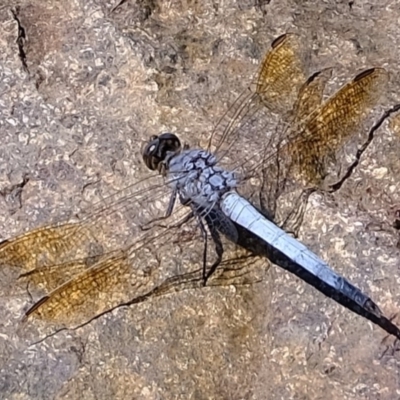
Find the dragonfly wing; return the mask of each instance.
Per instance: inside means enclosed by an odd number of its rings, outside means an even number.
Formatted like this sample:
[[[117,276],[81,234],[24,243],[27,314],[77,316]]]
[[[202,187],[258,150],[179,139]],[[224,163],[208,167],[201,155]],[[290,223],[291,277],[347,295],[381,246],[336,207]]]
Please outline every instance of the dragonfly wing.
[[[286,150],[287,157],[291,157],[293,170],[297,172],[304,182],[319,185],[327,174],[329,160],[336,156],[337,152],[345,145],[360,128],[363,121],[368,114],[378,103],[388,81],[388,74],[383,68],[373,68],[362,72],[314,111],[305,119],[303,123],[299,122],[292,134]]]
[[[293,102],[297,96],[299,89],[306,79],[306,52],[303,47],[301,40],[297,35],[288,33],[280,36],[273,41],[271,45],[271,49],[267,54],[262,62],[255,85],[256,85],[256,91],[265,107],[277,113],[284,114],[291,111],[293,107]]]
[[[305,190],[301,187],[298,188],[290,182],[290,157],[284,154],[286,149],[285,142],[287,139],[284,135],[289,133],[291,129],[295,132],[297,126],[300,126],[302,122],[307,116],[321,105],[325,86],[332,73],[331,69],[327,68],[312,75],[301,87],[298,93],[289,122],[288,126],[275,153],[266,155],[265,159],[260,167],[260,174],[261,178],[260,183],[260,206],[262,210],[267,210],[277,223],[285,229],[296,234],[299,228],[311,190]]]
[[[178,226],[158,225],[142,233],[141,237],[133,241],[129,246],[97,256],[89,266],[86,259],[75,260],[62,265],[62,270],[70,268],[74,271],[82,271],[50,291],[31,307],[26,313],[27,318],[41,319],[50,321],[59,326],[73,326],[84,322],[111,309],[117,305],[135,297],[143,295],[155,287],[169,274],[176,272],[173,268],[180,268],[177,264],[181,247],[176,245],[182,238],[179,222],[187,218],[188,210],[181,205],[168,221]],[[185,228],[188,234],[194,233],[190,224]],[[38,272],[39,278],[44,276]],[[41,268],[47,271],[48,267]]]
[[[189,219],[190,209],[180,204],[176,204],[172,215],[166,219],[161,219],[168,207],[171,191],[158,175],[136,183],[99,202],[82,218],[77,221],[65,224],[40,228],[0,244],[0,259],[3,266],[12,268],[17,271],[17,285],[12,281],[11,292],[17,286],[30,291],[38,286],[39,293],[32,292],[35,298],[40,298],[26,313],[26,322],[51,321],[50,328],[77,326],[120,305],[183,288],[192,287],[194,281],[203,284],[203,243],[196,218]],[[242,249],[239,257],[239,247],[224,239],[225,254],[217,274],[223,281],[248,280],[246,265],[254,262],[247,251]],[[212,264],[215,250],[210,245],[207,254],[207,265]],[[215,282],[212,278],[209,284],[218,284],[218,278]]]
[[[82,224],[70,223],[57,226],[51,226],[39,228],[4,242],[0,247],[0,263],[3,275],[2,284],[11,293],[18,290],[19,286],[23,287],[37,285],[45,289],[56,287],[75,273],[79,273],[84,267],[84,262],[77,265],[69,265],[67,261],[73,258],[86,258],[90,255],[84,245],[94,242],[89,231]],[[15,285],[17,281],[22,285]]]
[[[203,287],[202,263],[203,247],[196,220],[192,219],[187,223],[187,209],[181,206],[175,213],[173,226],[159,226],[152,228],[142,240],[125,249],[112,252],[99,257],[98,261],[89,267],[83,267],[83,271],[44,296],[26,312],[26,321],[45,320],[50,331],[64,327],[75,327],[85,323],[115,308],[140,302],[150,298],[188,289]],[[265,265],[269,263],[260,257],[255,257],[246,250],[224,240],[224,259],[214,275],[210,278],[208,285],[215,286],[235,284],[247,284],[260,280],[266,270]],[[211,262],[212,248],[207,255]],[[179,223],[185,222],[184,227]]]
[[[317,72],[310,76],[307,80],[301,87],[298,93],[293,109],[293,121],[290,122],[295,127],[305,119],[316,109],[321,105],[325,87],[332,74],[332,68],[327,68]]]
[[[253,84],[238,98],[221,119],[214,130],[210,139],[209,150],[213,152],[229,167],[243,165],[251,161],[252,166],[264,156],[262,150],[276,148],[276,143],[280,141],[271,128],[272,117],[274,113],[279,113],[281,117],[293,108],[297,93],[306,79],[306,66],[305,53],[300,38],[293,34],[285,34],[275,40],[272,44],[262,63],[258,74]]]
[[[170,191],[159,176],[154,176],[136,183],[106,198],[93,207],[83,218],[66,224],[43,227],[29,232],[4,242],[0,246],[0,263],[3,272],[6,268],[12,272],[8,274],[9,282],[3,281],[2,284],[9,286],[9,292],[19,287],[30,288],[38,286],[46,292],[52,291],[75,275],[81,272],[97,262],[98,257],[116,250],[129,247],[133,243],[141,242],[147,233],[142,229],[152,220],[164,215],[169,199]]]
[[[257,192],[258,186],[259,205],[270,218],[277,218],[283,221],[288,219],[288,214],[292,212],[284,209],[280,211],[281,216],[276,216],[278,200],[286,192],[292,193],[294,188],[288,186],[291,158],[286,155],[290,134],[294,131],[293,126],[300,126],[304,119],[321,105],[325,85],[332,73],[332,69],[326,69],[314,74],[306,81],[307,67],[307,53],[299,37],[293,34],[285,34],[276,39],[261,64],[255,83],[239,97],[218,124],[212,136],[210,148],[215,150],[227,167],[237,170],[245,179],[246,183],[241,187],[241,191],[248,197]],[[297,202],[302,193],[296,193],[287,203]]]
[[[293,117],[290,128],[278,152],[267,156],[262,169],[262,178],[261,203],[271,211],[277,221],[285,221],[286,227],[293,214],[293,204],[302,204],[298,202],[309,189],[322,187],[338,180],[340,176],[335,176],[334,172],[340,170],[342,177],[346,172],[346,161],[349,157],[345,150],[354,146],[356,141],[362,139],[363,125],[372,109],[377,105],[388,79],[388,74],[383,68],[373,68],[365,71],[358,75],[325,102],[321,104],[323,90],[331,72],[329,68],[313,75],[302,87],[295,105]],[[355,156],[358,150],[356,145],[351,151]],[[288,229],[296,231],[295,227]],[[279,199],[279,208],[276,206]]]
[[[85,314],[85,318],[93,317],[97,312],[101,311],[102,307],[99,302],[99,297],[108,293],[110,288],[115,286],[120,282],[126,282],[127,276],[129,269],[127,253],[121,250],[103,257],[89,269],[84,262],[77,261],[68,263],[76,269],[81,269],[82,272],[68,280],[42,298],[31,307],[26,313],[26,317],[37,317],[54,321],[60,318],[66,322],[77,317],[78,311],[82,314],[82,310]]]
[[[271,218],[275,218],[277,211],[282,214],[279,220],[285,220],[289,211],[285,207],[281,210],[277,210],[277,202],[289,204],[295,202],[301,194],[293,192],[322,185],[327,172],[331,171],[332,161],[338,158],[339,153],[355,134],[371,109],[376,106],[388,80],[388,73],[380,68],[373,68],[362,72],[330,98],[322,103],[324,88],[332,73],[331,69],[326,69],[316,73],[306,80],[307,72],[307,53],[299,37],[293,34],[285,34],[276,39],[262,62],[255,83],[238,98],[216,126],[210,141],[209,149],[216,152],[225,167],[236,170],[245,178],[246,184],[240,189],[247,197],[257,192],[257,186],[262,189],[258,192],[260,199],[260,205]],[[289,194],[288,200],[281,202],[281,197]]]

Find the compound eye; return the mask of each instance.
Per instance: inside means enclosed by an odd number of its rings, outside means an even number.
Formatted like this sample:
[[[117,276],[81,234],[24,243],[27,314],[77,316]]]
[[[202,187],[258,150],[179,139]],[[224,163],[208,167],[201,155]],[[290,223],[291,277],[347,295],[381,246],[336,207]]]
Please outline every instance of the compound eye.
[[[181,145],[179,140],[176,135],[169,133],[164,133],[158,136],[152,136],[149,141],[144,147],[142,154],[143,159],[147,167],[151,170],[157,170],[161,171],[161,164],[165,159],[168,153],[176,153],[180,151]]]
[[[159,140],[157,136],[152,136],[149,141],[143,148],[142,153],[142,157],[146,166],[151,170],[157,170],[158,166],[161,161],[157,155],[157,150],[159,146]]]
[[[163,149],[166,153],[167,151],[171,152],[176,152],[180,150],[181,148],[181,144],[177,136],[171,133],[162,133],[158,138],[162,143],[163,141]]]

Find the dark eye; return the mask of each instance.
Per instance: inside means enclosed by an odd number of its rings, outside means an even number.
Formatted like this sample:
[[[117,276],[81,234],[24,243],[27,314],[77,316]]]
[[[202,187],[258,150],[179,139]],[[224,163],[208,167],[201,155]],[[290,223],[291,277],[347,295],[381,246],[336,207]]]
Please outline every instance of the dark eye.
[[[161,172],[161,165],[168,153],[176,153],[180,151],[181,147],[180,141],[176,135],[169,133],[164,133],[158,136],[152,136],[149,141],[145,146],[142,152],[142,156],[145,163],[147,167],[151,170],[157,170]]]

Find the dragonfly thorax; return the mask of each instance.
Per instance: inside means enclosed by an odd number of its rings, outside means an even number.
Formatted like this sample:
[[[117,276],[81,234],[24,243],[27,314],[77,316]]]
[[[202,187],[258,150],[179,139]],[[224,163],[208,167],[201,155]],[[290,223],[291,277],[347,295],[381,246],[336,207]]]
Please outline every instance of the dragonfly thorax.
[[[221,198],[223,194],[237,187],[238,180],[234,172],[228,171],[217,165],[217,159],[212,153],[199,149],[188,149],[186,145],[182,148],[180,141],[176,135],[169,133],[164,133],[158,136],[152,136],[150,140],[143,149],[142,154],[145,163],[148,168],[152,170],[157,170],[163,175],[167,177],[169,186],[178,191],[181,201],[199,205],[200,206],[206,208],[214,206]]]
[[[221,198],[223,194],[237,187],[238,181],[234,172],[228,171],[217,165],[217,158],[212,154],[204,150],[198,149],[185,149],[170,159],[167,168],[168,185],[177,190],[183,202],[190,202],[205,208],[213,207]]]

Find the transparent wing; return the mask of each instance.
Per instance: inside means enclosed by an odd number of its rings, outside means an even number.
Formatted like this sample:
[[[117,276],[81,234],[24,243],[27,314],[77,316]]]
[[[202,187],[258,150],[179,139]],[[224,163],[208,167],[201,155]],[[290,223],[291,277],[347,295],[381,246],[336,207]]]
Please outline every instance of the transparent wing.
[[[75,324],[89,319],[114,307],[118,304],[131,298],[143,295],[155,287],[168,276],[167,263],[162,261],[162,257],[169,257],[170,267],[169,273],[177,274],[176,266],[172,261],[179,257],[176,247],[172,244],[174,236],[178,233],[176,228],[161,225],[150,229],[134,240],[129,246],[100,255],[89,267],[86,259],[76,260],[60,265],[51,266],[34,270],[40,283],[48,279],[47,272],[52,269],[59,270],[65,279],[65,273],[72,265],[74,272],[79,272],[50,291],[25,314],[29,317],[39,317],[43,319],[65,324]],[[186,219],[187,211],[182,207],[178,207],[174,217],[174,221],[181,217]],[[170,244],[169,252],[164,254],[159,253],[164,249]]]
[[[263,164],[262,171],[264,186],[275,191],[268,195],[268,188],[262,192],[262,196],[270,196],[264,200],[270,209],[276,210],[277,199],[281,197],[280,202],[282,206],[281,214],[288,214],[290,207],[287,201],[282,201],[282,196],[286,199],[297,198],[295,187],[301,192],[305,188],[317,188],[340,179],[334,172],[342,170],[345,175],[347,154],[343,151],[344,147],[352,142],[367,140],[368,132],[362,129],[367,116],[378,103],[388,81],[388,74],[383,68],[374,68],[362,72],[333,95],[320,105],[323,89],[330,75],[330,70],[325,70],[311,77],[300,90],[298,100],[295,106],[292,122],[276,152],[271,156],[266,156]],[[358,150],[357,145],[353,150],[353,158]],[[287,211],[282,211],[285,206]]]
[[[311,114],[316,109],[321,105],[325,87],[332,74],[332,68],[328,68],[321,71],[317,72],[310,76],[300,89],[293,107],[293,121],[291,121],[292,126],[297,126]]]
[[[276,39],[262,62],[256,79],[251,85],[235,102],[221,119],[214,130],[210,139],[208,149],[217,154],[219,158],[232,162],[239,156],[240,160],[244,159],[243,155],[244,151],[247,156],[259,156],[260,150],[258,146],[260,142],[264,143],[263,148],[265,148],[266,140],[273,139],[273,135],[267,133],[270,128],[271,120],[274,113],[279,113],[281,117],[292,110],[298,91],[306,79],[306,69],[305,52],[299,37],[293,34],[285,34]],[[262,133],[262,139],[257,139],[255,133]]]
[[[96,263],[43,297],[27,311],[26,316],[31,319],[41,319],[52,324],[47,326],[50,331],[66,326],[71,327],[84,323],[117,307],[140,302],[149,298],[183,290],[203,287],[202,258],[199,253],[199,242],[194,240],[181,241],[180,228],[172,228],[158,234],[161,236],[153,236],[149,241],[134,245],[130,248],[105,255]],[[209,281],[208,285],[248,284],[260,279],[267,269],[265,259],[253,256],[247,251],[226,242],[226,252],[224,260]]]
[[[106,255],[91,267],[63,284],[42,298],[27,311],[25,320],[20,330],[21,334],[36,337],[36,328],[40,327],[39,336],[50,335],[64,327],[73,328],[83,325],[113,309],[141,302],[150,298],[189,289],[203,288],[202,259],[199,253],[199,242],[191,240],[184,242],[170,229],[161,241],[157,239],[138,248],[118,251]],[[249,284],[260,281],[266,273],[269,263],[262,257],[255,257],[247,251],[227,242],[226,247],[225,258],[215,273],[206,284],[212,286]],[[154,252],[153,243],[157,243],[157,252]],[[39,325],[40,320],[45,323]]]
[[[1,282],[8,290],[9,295],[28,288],[35,297],[45,294],[43,300],[32,308],[28,314],[38,314],[39,310],[50,317],[58,312],[68,321],[79,307],[86,316],[113,305],[119,294],[132,295],[132,292],[122,291],[112,296],[113,287],[136,289],[135,285],[144,286],[145,275],[143,271],[151,262],[140,257],[139,249],[146,248],[146,257],[152,258],[151,249],[157,249],[174,231],[166,225],[149,226],[150,222],[164,215],[169,201],[170,191],[159,176],[153,176],[139,182],[100,202],[84,219],[65,224],[40,228],[4,242],[0,245],[0,261],[2,276],[8,277]],[[166,222],[172,225],[179,222],[180,217],[187,217],[188,211],[183,206],[178,206],[175,213]],[[96,308],[89,306],[97,302]],[[127,273],[131,278],[128,285]],[[108,301],[101,302],[101,296]]]
[[[292,166],[305,181],[318,185],[326,175],[329,161],[346,143],[357,130],[366,116],[377,104],[388,81],[388,74],[383,68],[373,68],[363,71],[325,102],[314,110],[302,120],[298,120],[297,126],[290,132],[288,144],[285,149],[285,154],[289,156]]]
[[[78,326],[116,307],[141,301],[149,297],[201,286],[203,282],[203,244],[197,221],[190,217],[190,208],[177,204],[170,218],[160,220],[168,206],[171,192],[159,176],[152,176],[126,188],[100,202],[81,220],[64,224],[40,228],[4,242],[0,246],[0,265],[14,272],[8,281],[9,293],[28,288],[37,300],[26,312],[25,324],[39,320],[46,320],[45,328],[51,332],[60,328]],[[240,248],[224,239],[224,259],[215,276],[210,279],[209,284],[229,284],[233,282],[246,282],[261,270],[253,266],[265,265],[267,261],[254,258],[249,251]],[[211,265],[215,255],[212,245],[207,253],[207,265]]]
[[[329,68],[316,73],[306,80],[307,58],[301,42],[296,35],[286,34],[275,40],[264,59],[254,84],[238,98],[221,120],[211,136],[209,148],[215,150],[225,167],[238,170],[246,183],[242,189],[247,197],[257,192],[257,187],[261,189],[260,194],[262,206],[271,217],[275,217],[278,198],[306,188],[319,187],[342,149],[359,130],[369,112],[376,106],[388,80],[388,73],[382,68],[372,68],[361,73],[323,103],[323,95],[325,86],[332,72]]]
[[[291,128],[294,133],[293,146],[295,148],[296,138],[296,128],[301,126],[302,121],[312,112],[319,107],[322,101],[325,86],[332,73],[332,69],[326,69],[312,75],[300,88],[296,99],[294,103],[292,112],[288,120],[288,125],[283,131],[282,137],[279,137],[279,132],[277,132],[277,142],[272,148],[272,154],[269,153],[262,155],[261,160],[254,168],[259,170],[261,178],[261,189],[260,196],[261,208],[268,211],[278,224],[294,233],[299,229],[308,199],[313,190],[305,190],[301,187],[297,191],[289,184],[291,168],[291,159],[287,153],[287,142],[292,143],[287,139]],[[278,209],[278,199],[281,206],[279,211]],[[301,139],[301,132],[297,138]],[[286,194],[285,199],[281,198]],[[276,215],[278,211],[281,215]]]
[[[143,226],[153,219],[162,216],[168,201],[169,190],[158,176],[154,176],[137,183],[99,202],[83,219],[64,224],[45,227],[28,232],[11,240],[3,242],[0,247],[0,262],[15,270],[21,278],[31,279],[35,284],[35,280],[40,280],[44,289],[51,290],[60,283],[60,279],[65,279],[58,276],[60,268],[49,268],[58,265],[62,265],[77,259],[85,259],[88,265],[94,262],[98,256],[128,245],[132,241],[140,241],[144,235]],[[41,270],[45,276],[40,276]],[[76,266],[78,272],[80,267]]]
[[[296,98],[299,89],[306,79],[306,52],[299,37],[293,34],[284,34],[273,41],[271,45],[271,49],[266,55],[262,62],[256,83],[256,91],[259,95],[260,99],[264,106],[272,111],[283,114],[291,111],[293,103]]]

